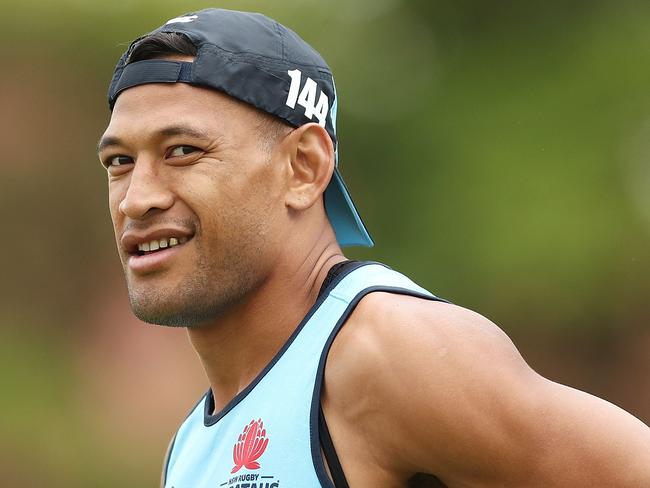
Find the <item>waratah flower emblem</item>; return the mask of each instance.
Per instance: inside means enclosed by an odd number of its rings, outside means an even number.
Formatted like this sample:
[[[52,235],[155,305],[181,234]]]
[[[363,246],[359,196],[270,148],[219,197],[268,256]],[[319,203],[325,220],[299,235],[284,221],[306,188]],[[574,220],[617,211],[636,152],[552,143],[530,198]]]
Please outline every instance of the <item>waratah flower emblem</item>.
[[[233,460],[235,465],[230,473],[235,473],[243,467],[250,470],[259,469],[260,465],[257,461],[265,451],[269,441],[266,437],[266,431],[264,428],[262,419],[252,420],[244,429],[233,448]]]

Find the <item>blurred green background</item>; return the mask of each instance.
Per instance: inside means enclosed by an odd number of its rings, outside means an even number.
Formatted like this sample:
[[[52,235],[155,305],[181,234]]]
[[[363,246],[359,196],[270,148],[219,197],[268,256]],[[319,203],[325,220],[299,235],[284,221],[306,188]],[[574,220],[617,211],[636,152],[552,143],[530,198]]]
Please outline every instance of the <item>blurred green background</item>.
[[[4,226],[0,304],[0,463],[4,487],[156,486],[166,442],[207,384],[183,332],[140,324],[130,315],[107,210],[105,174],[96,159],[95,144],[110,118],[104,94],[115,62],[131,39],[182,13],[210,6],[260,11],[293,28],[324,55],[337,75],[342,171],[377,245],[373,250],[351,250],[349,256],[386,262],[441,296],[486,315],[507,331],[534,369],[555,380],[598,394],[650,422],[650,2],[620,1],[341,0],[184,2],[167,0],[59,1],[4,1],[0,48],[3,64],[0,80],[0,216]]]

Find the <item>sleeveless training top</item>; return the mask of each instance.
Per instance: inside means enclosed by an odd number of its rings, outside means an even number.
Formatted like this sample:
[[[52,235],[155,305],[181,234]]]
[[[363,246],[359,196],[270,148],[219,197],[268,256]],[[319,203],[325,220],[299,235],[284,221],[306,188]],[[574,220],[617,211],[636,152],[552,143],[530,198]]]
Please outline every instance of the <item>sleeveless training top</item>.
[[[241,392],[218,414],[213,415],[214,400],[210,389],[190,413],[178,431],[169,452],[164,483],[165,488],[288,488],[335,487],[327,474],[321,453],[321,442],[319,430],[320,397],[326,357],[332,342],[343,324],[360,300],[371,291],[382,291],[410,295],[433,300],[441,300],[399,273],[379,263],[355,262],[346,267],[326,285],[316,302],[278,353],[250,385]]]

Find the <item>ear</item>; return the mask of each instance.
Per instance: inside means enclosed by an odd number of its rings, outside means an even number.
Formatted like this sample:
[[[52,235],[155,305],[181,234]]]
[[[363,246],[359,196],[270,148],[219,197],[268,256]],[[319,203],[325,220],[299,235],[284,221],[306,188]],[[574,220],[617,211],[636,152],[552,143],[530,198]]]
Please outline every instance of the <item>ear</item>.
[[[296,129],[290,134],[288,142],[290,146],[290,170],[285,204],[295,210],[304,210],[311,207],[320,199],[332,176],[334,169],[334,150],[332,141],[325,129],[316,123],[309,123]]]

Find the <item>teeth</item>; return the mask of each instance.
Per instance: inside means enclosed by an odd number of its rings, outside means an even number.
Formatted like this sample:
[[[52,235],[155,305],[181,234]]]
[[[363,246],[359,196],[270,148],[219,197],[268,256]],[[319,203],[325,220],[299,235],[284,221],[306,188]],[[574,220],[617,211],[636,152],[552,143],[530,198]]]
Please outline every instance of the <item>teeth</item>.
[[[177,246],[177,245],[186,243],[189,239],[186,237],[182,237],[178,238],[172,237],[168,239],[164,238],[159,240],[153,240],[149,242],[145,243],[138,244],[138,250],[143,252],[154,251],[165,248]]]

